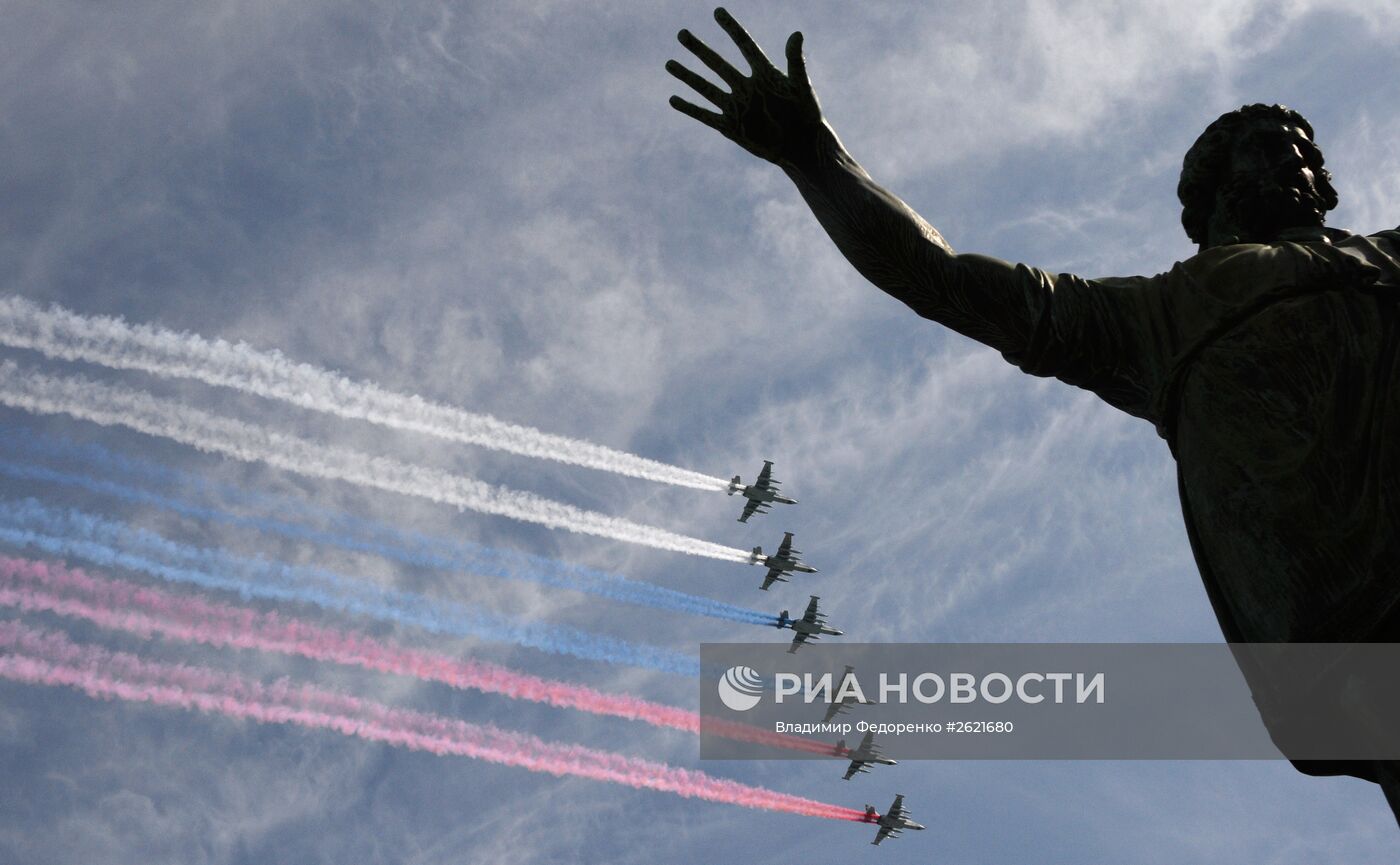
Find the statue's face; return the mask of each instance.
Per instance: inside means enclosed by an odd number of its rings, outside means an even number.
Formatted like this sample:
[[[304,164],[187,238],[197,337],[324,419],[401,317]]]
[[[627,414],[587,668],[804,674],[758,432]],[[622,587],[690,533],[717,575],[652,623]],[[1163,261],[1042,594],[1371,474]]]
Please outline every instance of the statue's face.
[[[1325,170],[1321,152],[1302,129],[1282,121],[1259,121],[1251,124],[1235,139],[1231,152],[1230,176],[1218,193],[1216,213],[1212,223],[1212,235],[1224,238],[1231,236],[1245,242],[1265,242],[1275,239],[1285,229],[1322,226],[1325,212],[1336,203],[1336,193]]]

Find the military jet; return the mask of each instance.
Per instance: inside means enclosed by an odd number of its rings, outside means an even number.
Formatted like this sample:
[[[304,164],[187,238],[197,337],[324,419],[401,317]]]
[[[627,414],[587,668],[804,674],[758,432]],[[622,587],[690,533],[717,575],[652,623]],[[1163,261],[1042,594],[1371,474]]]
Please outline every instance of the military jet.
[[[842,631],[826,625],[825,615],[818,610],[819,596],[810,596],[810,602],[801,619],[791,619],[787,610],[783,610],[777,619],[776,627],[780,629],[789,628],[796,632],[787,653],[794,653],[808,639],[817,640],[823,635],[843,635]]]
[[[828,723],[839,714],[854,705],[864,704],[871,701],[856,696],[852,694],[847,694],[839,700],[829,703],[821,723]],[[847,664],[840,680],[842,685],[853,675],[854,667]],[[841,685],[837,685],[837,691],[840,692]]]
[[[867,804],[863,822],[874,824],[881,826],[875,838],[871,843],[878,846],[887,837],[897,837],[904,829],[922,830],[926,827],[909,819],[908,813],[903,806],[903,794],[898,794],[887,812],[883,815],[879,815],[872,806]]]
[[[778,493],[779,482],[771,478],[772,461],[765,460],[754,485],[744,485],[739,475],[734,476],[728,487],[728,496],[741,493],[747,500],[738,522],[747,522],[754,513],[767,513],[772,503],[795,504],[797,500],[783,496]]]
[[[788,574],[793,572],[816,573],[817,569],[804,564],[800,560],[800,551],[792,547],[793,532],[786,532],[777,553],[768,557],[763,554],[761,546],[754,547],[749,559],[750,564],[765,564],[769,570],[760,588],[765,591],[776,581],[787,581],[783,574]]]
[[[844,739],[839,741],[834,750],[834,756],[851,758],[851,762],[842,780],[849,780],[857,774],[869,772],[870,764],[897,765],[897,761],[883,756],[879,752],[878,746],[873,743],[873,733],[867,732],[858,748],[851,750],[846,748]]]

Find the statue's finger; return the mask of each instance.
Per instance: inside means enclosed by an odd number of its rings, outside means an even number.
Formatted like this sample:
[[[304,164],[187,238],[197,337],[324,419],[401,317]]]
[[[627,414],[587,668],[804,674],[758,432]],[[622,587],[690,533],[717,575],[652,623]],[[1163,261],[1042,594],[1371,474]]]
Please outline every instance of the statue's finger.
[[[723,7],[716,9],[714,15],[717,22],[732,39],[750,65],[753,71],[757,72],[762,69],[776,69],[757,44],[744,29]]]
[[[721,56],[687,30],[682,29],[678,34],[678,41],[691,52],[733,89],[741,86],[744,76]]]
[[[672,95],[669,101],[671,107],[726,135],[728,133],[724,115],[703,109],[677,96]]]
[[[729,95],[719,88],[675,60],[668,60],[664,68],[675,77],[692,88],[702,96],[717,106],[723,108],[727,102]]]
[[[801,32],[793,32],[786,43],[785,52],[788,64],[788,77],[797,84],[810,92],[811,86],[808,76],[802,51],[803,39]]]

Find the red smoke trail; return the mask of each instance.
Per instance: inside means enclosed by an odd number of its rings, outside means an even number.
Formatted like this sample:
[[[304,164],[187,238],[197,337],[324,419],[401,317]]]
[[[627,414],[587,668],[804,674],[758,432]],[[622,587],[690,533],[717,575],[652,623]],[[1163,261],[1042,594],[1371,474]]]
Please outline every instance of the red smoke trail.
[[[205,668],[146,661],[131,655],[73,642],[63,635],[9,621],[0,624],[0,677],[33,684],[74,687],[96,698],[113,698],[216,713],[267,723],[292,723],[441,755],[465,756],[562,776],[582,777],[749,807],[840,820],[863,821],[864,812],[709,776],[703,773],[580,746],[549,743],[532,736],[416,711],[394,708],[282,679],[270,685]]]
[[[91,575],[79,569],[25,559],[0,557],[0,604],[84,618],[104,628],[123,630],[147,637],[157,633],[186,642],[290,654],[422,679],[603,715],[620,717],[699,734],[700,714],[637,698],[519,673],[497,665],[459,659],[379,641],[269,612],[215,603]],[[719,719],[706,719],[705,733],[817,754],[834,754],[834,746]]]

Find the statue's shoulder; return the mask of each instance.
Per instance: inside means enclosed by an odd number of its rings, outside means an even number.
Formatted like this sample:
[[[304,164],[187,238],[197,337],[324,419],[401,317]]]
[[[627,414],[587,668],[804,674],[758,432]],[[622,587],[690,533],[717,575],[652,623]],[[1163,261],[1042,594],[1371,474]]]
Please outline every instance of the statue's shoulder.
[[[1205,250],[1179,263],[1172,271],[1176,278],[1191,284],[1211,295],[1233,295],[1242,287],[1256,288],[1263,284],[1274,284],[1280,281],[1288,281],[1297,270],[1298,245],[1291,243],[1239,243],[1219,246]]]
[[[1252,293],[1278,286],[1299,284],[1337,272],[1340,255],[1331,239],[1282,240],[1268,243],[1243,243],[1218,246],[1204,251],[1180,263],[1178,267],[1187,278],[1203,286],[1233,294],[1237,288],[1246,288]]]
[[[1381,246],[1393,258],[1400,258],[1400,238],[1400,226],[1393,229],[1381,231],[1368,235],[1366,239]]]
[[[1210,248],[1175,265],[1169,275],[1168,296],[1173,309],[1173,317],[1206,322],[1230,317],[1234,310],[1252,306],[1265,296],[1292,293],[1301,288],[1340,288],[1350,283],[1355,269],[1355,260],[1330,242],[1319,238],[1315,240],[1281,240],[1276,242],[1231,244]]]

